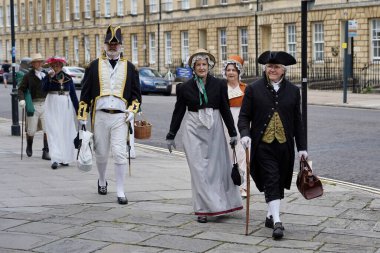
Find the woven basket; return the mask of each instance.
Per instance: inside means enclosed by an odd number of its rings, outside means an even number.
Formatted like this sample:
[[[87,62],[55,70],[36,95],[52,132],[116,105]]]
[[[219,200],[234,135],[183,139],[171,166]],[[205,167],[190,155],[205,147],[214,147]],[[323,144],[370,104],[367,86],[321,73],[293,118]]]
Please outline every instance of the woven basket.
[[[144,120],[139,120],[134,122],[134,137],[137,139],[149,139],[151,136],[152,124]]]

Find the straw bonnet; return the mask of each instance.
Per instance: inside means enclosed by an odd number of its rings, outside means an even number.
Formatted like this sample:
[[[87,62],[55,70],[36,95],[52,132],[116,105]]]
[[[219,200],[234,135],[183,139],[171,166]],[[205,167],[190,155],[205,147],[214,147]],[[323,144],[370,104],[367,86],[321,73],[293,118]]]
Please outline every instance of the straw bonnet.
[[[31,55],[31,63],[33,62],[40,61],[44,61],[44,59],[40,53],[35,53]]]
[[[188,65],[192,68],[194,67],[192,64],[193,58],[196,56],[202,55],[207,56],[210,60],[212,62],[208,62],[211,70],[214,66],[216,61],[215,62],[215,57],[206,50],[202,48],[198,49],[197,49],[195,53],[191,55],[188,61]]]
[[[257,62],[264,65],[269,63],[276,64],[280,64],[286,66],[292,65],[296,64],[296,59],[291,55],[286,52],[282,51],[266,51],[260,55]]]

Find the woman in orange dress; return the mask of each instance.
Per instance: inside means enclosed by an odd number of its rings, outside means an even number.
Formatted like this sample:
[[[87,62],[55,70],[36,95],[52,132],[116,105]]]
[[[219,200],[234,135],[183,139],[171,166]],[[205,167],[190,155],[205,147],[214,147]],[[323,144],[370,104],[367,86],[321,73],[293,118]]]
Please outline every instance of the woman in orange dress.
[[[241,57],[237,55],[232,55],[225,63],[224,61],[222,72],[223,77],[227,79],[228,89],[228,94],[230,107],[232,115],[234,120],[235,128],[237,128],[238,117],[240,112],[241,107],[246,86],[246,84],[241,81],[241,76],[243,75],[244,71],[243,67],[244,61]],[[243,174],[246,179],[246,158],[245,151],[243,147],[240,142],[240,135],[238,132],[238,142],[235,147],[237,160],[239,167]],[[247,196],[246,185],[245,180],[240,187],[240,192],[242,197],[244,198]],[[233,152],[230,148],[230,156],[232,161],[234,161]],[[225,132],[227,140],[229,140],[228,130],[225,127]]]

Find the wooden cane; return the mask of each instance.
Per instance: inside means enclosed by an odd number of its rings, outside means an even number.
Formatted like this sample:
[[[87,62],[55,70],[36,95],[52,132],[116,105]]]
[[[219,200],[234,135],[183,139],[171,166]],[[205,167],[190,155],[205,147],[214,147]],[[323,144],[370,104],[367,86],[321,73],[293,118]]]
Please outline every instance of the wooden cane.
[[[23,107],[22,110],[22,114],[21,129],[21,161],[23,158],[23,142],[24,134],[23,136],[24,126],[25,111],[25,107]]]
[[[249,218],[250,198],[250,158],[249,149],[247,148],[245,149],[246,157],[246,168],[247,166],[246,173],[246,185],[247,189],[246,206],[246,224],[245,235],[248,235]]]

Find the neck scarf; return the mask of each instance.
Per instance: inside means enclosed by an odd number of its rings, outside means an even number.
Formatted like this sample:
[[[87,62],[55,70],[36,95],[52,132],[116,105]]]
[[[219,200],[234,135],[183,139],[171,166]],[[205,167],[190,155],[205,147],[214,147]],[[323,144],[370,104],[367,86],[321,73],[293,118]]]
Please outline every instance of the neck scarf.
[[[204,99],[204,100],[206,104],[208,103],[208,99],[204,84],[202,78],[200,78],[196,75],[194,75],[194,79],[197,84],[197,85],[199,92],[200,104],[201,106],[203,102],[202,101],[202,94]]]

